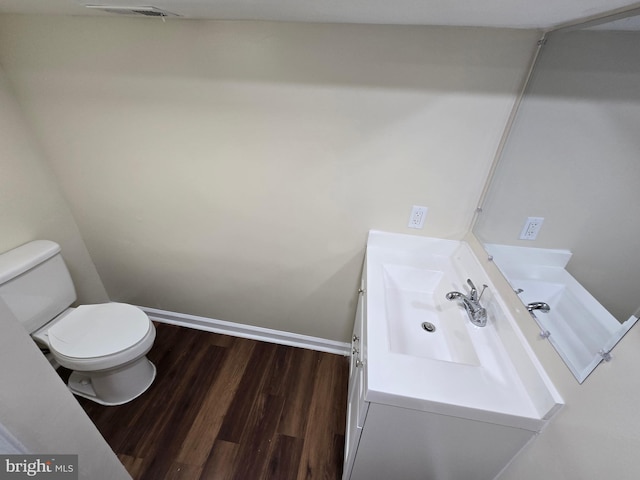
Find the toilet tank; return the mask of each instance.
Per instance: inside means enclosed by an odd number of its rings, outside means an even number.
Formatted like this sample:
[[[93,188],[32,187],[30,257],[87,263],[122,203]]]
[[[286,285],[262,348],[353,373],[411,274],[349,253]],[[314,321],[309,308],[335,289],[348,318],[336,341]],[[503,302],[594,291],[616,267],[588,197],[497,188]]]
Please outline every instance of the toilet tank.
[[[71,305],[76,299],[76,292],[67,268],[60,253],[61,249],[57,243],[46,240],[38,240],[30,242],[0,255],[0,300],[6,304],[26,330],[31,333],[44,325]]]

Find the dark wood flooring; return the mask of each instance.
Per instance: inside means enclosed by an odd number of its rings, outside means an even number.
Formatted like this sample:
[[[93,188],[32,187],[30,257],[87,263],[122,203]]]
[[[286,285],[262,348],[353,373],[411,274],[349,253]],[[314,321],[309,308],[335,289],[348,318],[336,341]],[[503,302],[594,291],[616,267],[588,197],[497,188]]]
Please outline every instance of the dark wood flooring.
[[[77,399],[135,480],[187,479],[191,480],[340,479],[342,471],[348,374],[348,360],[342,356],[221,335],[158,323],[156,341],[148,356],[157,368],[157,377],[152,387],[139,398],[122,406],[106,407],[81,398]]]

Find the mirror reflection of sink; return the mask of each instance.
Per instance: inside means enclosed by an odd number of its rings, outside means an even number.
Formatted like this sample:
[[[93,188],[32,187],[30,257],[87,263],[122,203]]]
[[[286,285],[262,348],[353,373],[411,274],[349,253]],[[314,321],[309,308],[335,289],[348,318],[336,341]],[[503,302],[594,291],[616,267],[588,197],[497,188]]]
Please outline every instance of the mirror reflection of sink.
[[[535,320],[580,384],[601,361],[638,319],[634,316],[622,324],[565,269],[572,253],[566,250],[532,248],[506,245],[486,244],[488,251],[495,256],[494,261],[510,284],[516,291],[523,290],[517,295],[525,305],[534,302],[546,302],[550,307],[550,311],[546,313],[533,312]]]
[[[453,289],[446,281],[446,277],[443,271],[416,268],[402,265],[386,264],[383,267],[386,312],[389,347],[392,352],[450,362],[472,365],[479,365],[479,360],[469,333],[468,321],[463,310],[454,302],[445,301],[445,293]],[[427,331],[422,326],[423,322],[427,322],[435,327],[434,331]]]
[[[547,303],[551,306],[558,307],[558,306],[566,291],[566,286],[560,283],[549,282],[526,279],[515,279],[513,283],[524,291],[518,295],[525,304],[542,301]]]

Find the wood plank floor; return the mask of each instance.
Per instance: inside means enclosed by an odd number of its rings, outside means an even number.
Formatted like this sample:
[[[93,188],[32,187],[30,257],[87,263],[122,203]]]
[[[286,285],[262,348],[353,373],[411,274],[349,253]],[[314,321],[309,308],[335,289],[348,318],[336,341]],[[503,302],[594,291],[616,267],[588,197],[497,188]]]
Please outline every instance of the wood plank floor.
[[[348,374],[348,360],[342,356],[221,335],[157,323],[157,339],[148,357],[157,366],[158,376],[151,388],[136,400],[122,406],[105,407],[82,398],[77,399],[135,480],[181,479],[185,480],[340,479],[342,471]]]

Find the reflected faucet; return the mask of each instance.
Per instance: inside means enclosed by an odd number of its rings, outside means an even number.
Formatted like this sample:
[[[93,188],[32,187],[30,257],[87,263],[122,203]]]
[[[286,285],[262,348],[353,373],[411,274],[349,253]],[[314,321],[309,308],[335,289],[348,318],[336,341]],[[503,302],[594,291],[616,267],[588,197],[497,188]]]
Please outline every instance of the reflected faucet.
[[[534,310],[539,310],[544,313],[548,313],[550,311],[550,307],[547,303],[543,302],[534,302],[527,304],[527,309],[532,315]]]
[[[447,300],[452,301],[457,299],[461,301],[468,315],[471,322],[475,325],[483,328],[487,322],[487,313],[485,308],[480,305],[480,299],[482,295],[487,287],[487,285],[483,285],[483,289],[478,296],[478,291],[471,279],[467,279],[467,283],[470,287],[470,291],[468,296],[462,293],[455,291],[450,292],[445,295]]]

